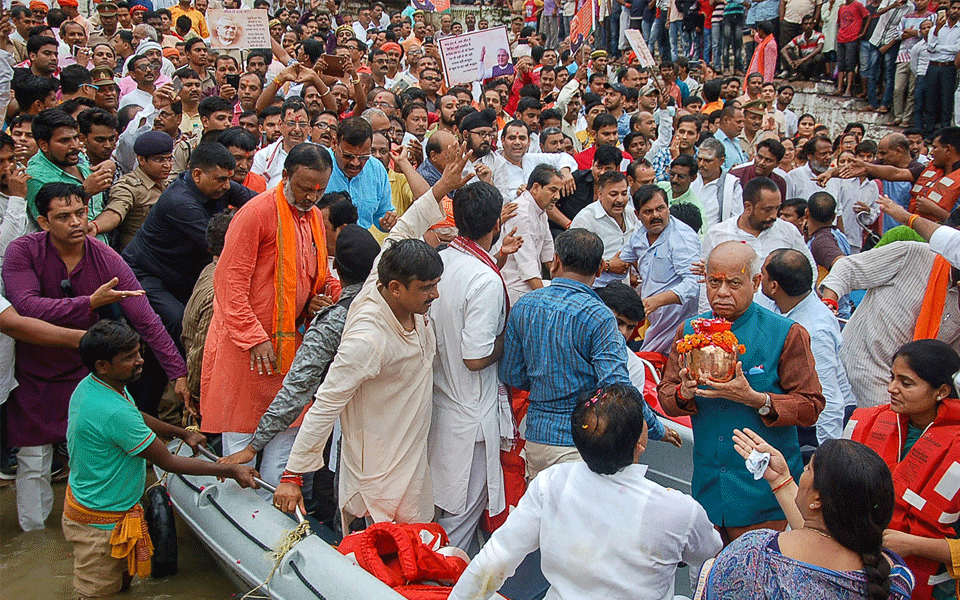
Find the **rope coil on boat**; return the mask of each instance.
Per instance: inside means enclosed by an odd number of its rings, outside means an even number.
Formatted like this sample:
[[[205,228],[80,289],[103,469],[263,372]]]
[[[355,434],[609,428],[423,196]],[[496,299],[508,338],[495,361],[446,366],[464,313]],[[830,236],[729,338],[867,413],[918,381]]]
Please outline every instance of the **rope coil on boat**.
[[[268,586],[273,577],[286,555],[301,541],[312,533],[309,522],[303,515],[298,507],[295,511],[299,523],[294,529],[287,531],[270,554],[270,558],[274,561],[274,565],[264,581],[244,595],[240,600],[264,599],[269,600],[269,596],[253,595],[259,590]],[[216,461],[219,457],[208,449],[200,447],[199,452],[209,460]],[[259,478],[254,478],[258,485],[271,493],[275,492],[275,487]]]

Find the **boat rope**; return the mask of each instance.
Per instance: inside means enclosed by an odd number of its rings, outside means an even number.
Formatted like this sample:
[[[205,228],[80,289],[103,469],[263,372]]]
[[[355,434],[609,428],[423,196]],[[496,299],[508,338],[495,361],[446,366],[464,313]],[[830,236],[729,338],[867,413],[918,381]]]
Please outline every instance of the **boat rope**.
[[[262,583],[243,596],[240,600],[255,599],[264,599],[269,600],[269,596],[253,595],[259,590],[267,586],[285,557],[293,547],[303,539],[311,534],[311,529],[308,521],[304,519],[293,529],[287,532],[274,549],[270,556],[274,561],[274,565],[267,577]]]
[[[169,471],[164,471],[164,474],[144,491],[148,491],[154,487],[165,485],[165,482],[170,473]],[[189,432],[200,432],[199,426],[195,424],[185,427],[185,430]],[[185,441],[181,439],[176,449],[172,454],[178,455]]]

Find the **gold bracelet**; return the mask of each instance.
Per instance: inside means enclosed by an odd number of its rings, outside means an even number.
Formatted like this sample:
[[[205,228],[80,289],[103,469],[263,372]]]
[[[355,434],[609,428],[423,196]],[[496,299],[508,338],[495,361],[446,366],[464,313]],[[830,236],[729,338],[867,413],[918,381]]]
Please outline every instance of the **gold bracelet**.
[[[908,224],[907,224],[910,229],[913,229],[913,225],[914,221],[920,216],[917,214],[913,214],[908,221]]]
[[[775,494],[781,489],[789,483],[793,481],[792,476],[786,475],[783,481],[773,487],[773,493]]]

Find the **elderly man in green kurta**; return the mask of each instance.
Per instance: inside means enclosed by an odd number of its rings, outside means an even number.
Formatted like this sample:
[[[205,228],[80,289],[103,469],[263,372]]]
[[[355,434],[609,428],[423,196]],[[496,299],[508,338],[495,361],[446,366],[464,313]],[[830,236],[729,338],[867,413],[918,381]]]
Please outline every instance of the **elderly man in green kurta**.
[[[733,429],[749,427],[782,452],[795,479],[800,477],[802,465],[796,426],[812,426],[825,404],[816,371],[808,333],[799,325],[752,302],[761,280],[758,257],[749,245],[734,240],[719,245],[710,253],[706,267],[706,292],[712,310],[695,318],[723,318],[732,322],[732,331],[745,348],[731,381],[721,383],[702,373],[692,373],[682,366],[675,343],[671,350],[661,383],[658,388],[660,401],[665,413],[672,416],[690,415],[695,445],[692,495],[706,510],[710,519],[718,528],[725,545],[751,529],[768,528],[784,531],[787,521],[768,485],[762,478],[755,480],[734,448],[732,437]],[[677,332],[677,340],[692,332],[691,318]]]
[[[115,164],[109,160],[102,163],[92,170],[87,160],[81,153],[82,145],[79,140],[79,126],[75,119],[61,109],[56,108],[43,110],[35,119],[32,125],[32,131],[40,151],[29,160],[26,171],[28,176],[26,204],[29,217],[36,224],[37,210],[34,200],[39,189],[46,183],[59,182],[81,184],[90,199],[88,203],[88,218],[92,221],[103,209],[103,191],[108,189],[113,180]],[[106,244],[107,238],[97,236]]]

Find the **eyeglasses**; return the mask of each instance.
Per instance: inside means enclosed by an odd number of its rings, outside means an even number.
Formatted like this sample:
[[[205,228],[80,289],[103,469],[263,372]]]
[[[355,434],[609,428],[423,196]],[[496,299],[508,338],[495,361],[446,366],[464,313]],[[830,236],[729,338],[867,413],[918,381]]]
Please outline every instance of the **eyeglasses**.
[[[422,77],[421,79],[425,81],[434,82],[438,82],[442,81],[442,79],[437,77]]]
[[[162,155],[158,156],[152,156],[147,158],[148,161],[160,164],[170,163],[171,164],[173,163],[173,159],[172,155]]]
[[[289,128],[295,128],[306,129],[310,127],[310,123],[303,121],[287,121],[283,123]]]
[[[346,153],[341,150],[340,153],[344,160],[347,162],[359,161],[362,164],[366,163],[370,159],[372,155],[371,154],[357,155]]]
[[[389,137],[392,133],[393,132],[392,128],[388,128],[386,129],[378,130],[374,130],[375,135],[376,134],[380,134],[388,138],[389,140]]]
[[[397,107],[392,103],[385,101],[376,101],[372,103],[373,107],[384,109],[385,108],[393,109]]]
[[[337,126],[322,122],[318,122],[313,125],[313,127],[323,130],[334,130]],[[287,123],[288,126],[292,127],[291,123]]]
[[[495,137],[495,132],[491,131],[469,131],[470,134],[475,135],[484,139],[491,139]]]
[[[69,279],[61,280],[60,285],[61,291],[66,298],[72,298],[75,296],[71,281]]]
[[[159,71],[160,66],[152,63],[148,63],[146,64],[140,64],[136,66],[136,70],[145,72],[150,71]]]

